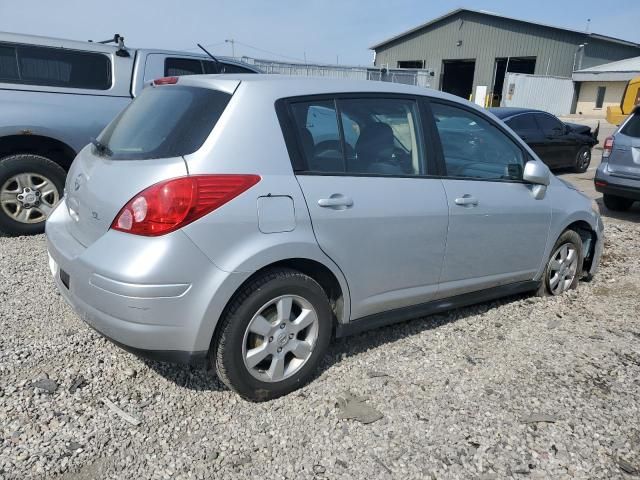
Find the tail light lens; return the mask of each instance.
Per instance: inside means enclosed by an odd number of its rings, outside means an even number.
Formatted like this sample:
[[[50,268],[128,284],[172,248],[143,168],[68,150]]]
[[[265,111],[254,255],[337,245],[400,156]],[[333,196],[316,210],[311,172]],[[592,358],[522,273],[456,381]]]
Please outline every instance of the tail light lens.
[[[111,229],[143,236],[159,236],[179,229],[225,204],[259,182],[261,177],[254,175],[230,175],[198,175],[175,178],[155,184],[136,195],[122,208],[111,224]]]
[[[613,148],[614,143],[614,139],[611,135],[605,139],[603,146],[603,150],[602,157],[607,159],[610,155]]]

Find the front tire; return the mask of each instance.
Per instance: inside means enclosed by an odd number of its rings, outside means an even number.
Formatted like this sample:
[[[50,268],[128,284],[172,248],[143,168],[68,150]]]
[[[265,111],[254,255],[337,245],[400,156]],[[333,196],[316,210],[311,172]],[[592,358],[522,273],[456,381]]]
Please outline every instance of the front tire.
[[[582,273],[584,257],[582,240],[578,233],[572,230],[566,230],[558,239],[553,248],[547,263],[538,292],[538,296],[557,296],[577,287],[578,282]]]
[[[314,279],[297,271],[289,269],[278,269],[265,272],[249,282],[233,298],[222,317],[213,339],[210,351],[210,361],[221,381],[244,398],[251,401],[264,401],[280,397],[306,384],[313,376],[331,338],[333,315],[328,299],[323,289]]]
[[[587,171],[589,167],[591,160],[591,147],[585,145],[579,149],[576,155],[574,170],[578,173],[583,173]]]
[[[27,235],[43,233],[46,219],[63,195],[66,172],[57,164],[45,157],[31,154],[17,154],[0,159],[0,231],[10,235]]]
[[[634,200],[622,197],[605,194],[603,196],[603,202],[607,208],[612,211],[628,211],[634,202]]]

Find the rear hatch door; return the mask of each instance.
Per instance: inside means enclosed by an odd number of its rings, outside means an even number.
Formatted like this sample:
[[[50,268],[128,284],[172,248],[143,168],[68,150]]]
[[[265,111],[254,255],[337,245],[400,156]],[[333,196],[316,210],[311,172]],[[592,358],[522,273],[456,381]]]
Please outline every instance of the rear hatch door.
[[[614,137],[614,145],[609,160],[609,172],[615,175],[633,178],[640,178],[640,112],[636,111],[620,128]]]
[[[138,193],[154,184],[167,179],[188,175],[188,170],[183,156],[193,153],[201,147],[229,102],[231,95],[227,92],[191,86],[165,85],[147,88],[105,129],[94,143],[85,147],[76,158],[67,177],[65,203],[71,217],[68,228],[71,235],[84,246],[88,246],[107,232],[119,211]]]

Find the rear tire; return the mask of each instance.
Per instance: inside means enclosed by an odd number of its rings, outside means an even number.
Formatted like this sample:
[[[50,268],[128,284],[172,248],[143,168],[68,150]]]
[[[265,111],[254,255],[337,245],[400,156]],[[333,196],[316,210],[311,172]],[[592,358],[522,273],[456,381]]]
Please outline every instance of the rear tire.
[[[587,171],[589,167],[591,160],[591,147],[585,145],[579,149],[576,155],[574,170],[578,173],[583,173]]]
[[[566,230],[558,239],[555,244],[546,265],[537,294],[540,296],[556,296],[576,288],[582,274],[584,256],[582,240],[578,233],[572,230]]]
[[[327,297],[323,289],[314,279],[290,268],[265,271],[240,289],[227,307],[214,336],[209,355],[210,362],[215,369],[220,380],[242,397],[251,401],[266,401],[282,396],[306,384],[313,376],[322,357],[330,342],[333,322],[333,314]]]
[[[634,200],[622,197],[605,194],[603,196],[603,201],[607,209],[614,211],[628,211],[634,202]]]
[[[30,154],[16,154],[0,159],[0,231],[10,235],[27,235],[43,233],[47,216],[53,209],[63,195],[66,173],[60,166],[46,157]]]

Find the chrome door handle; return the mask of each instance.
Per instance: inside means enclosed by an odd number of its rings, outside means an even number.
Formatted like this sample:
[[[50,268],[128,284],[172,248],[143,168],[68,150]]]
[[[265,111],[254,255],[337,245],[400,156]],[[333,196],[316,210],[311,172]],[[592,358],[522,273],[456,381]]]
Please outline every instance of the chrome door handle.
[[[470,195],[466,194],[461,197],[459,197],[455,199],[455,203],[456,205],[468,207],[473,206],[477,206],[478,204],[478,200]]]
[[[335,194],[327,198],[323,198],[318,200],[318,204],[320,207],[327,208],[341,209],[348,208],[353,206],[353,200],[349,197],[344,196],[339,194]]]

